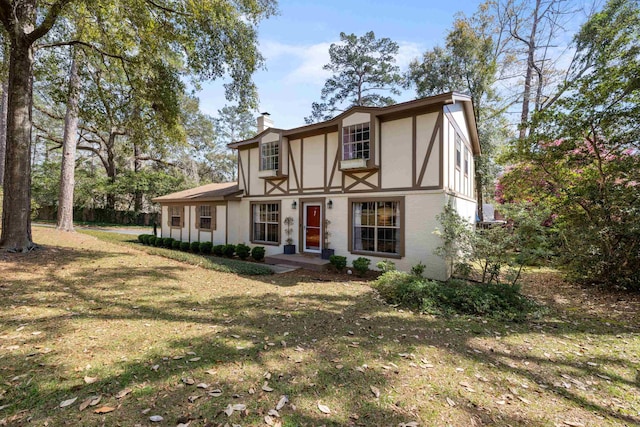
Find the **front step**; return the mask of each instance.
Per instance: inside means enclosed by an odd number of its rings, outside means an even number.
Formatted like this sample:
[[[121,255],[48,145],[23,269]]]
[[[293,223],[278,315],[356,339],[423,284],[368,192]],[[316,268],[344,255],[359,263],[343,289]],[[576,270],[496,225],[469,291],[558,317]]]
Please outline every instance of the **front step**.
[[[298,254],[284,255],[286,254],[276,254],[276,255],[265,256],[265,263],[274,265],[281,264],[289,265],[298,267],[309,270],[318,271],[325,271],[330,263],[326,260],[322,259],[318,256]]]

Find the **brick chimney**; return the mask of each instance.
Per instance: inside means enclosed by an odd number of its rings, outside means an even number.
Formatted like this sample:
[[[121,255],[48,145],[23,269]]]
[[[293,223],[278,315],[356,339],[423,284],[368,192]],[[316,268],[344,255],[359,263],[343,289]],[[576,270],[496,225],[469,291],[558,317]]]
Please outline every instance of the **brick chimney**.
[[[273,128],[273,122],[268,112],[263,112],[257,119],[257,127],[258,133],[259,133],[269,128]]]

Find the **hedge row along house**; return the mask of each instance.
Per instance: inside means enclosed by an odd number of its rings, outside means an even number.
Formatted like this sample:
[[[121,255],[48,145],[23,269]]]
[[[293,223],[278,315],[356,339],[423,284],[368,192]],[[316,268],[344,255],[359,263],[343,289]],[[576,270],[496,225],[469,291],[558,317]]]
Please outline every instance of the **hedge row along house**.
[[[162,236],[185,241],[211,241],[215,244],[240,243],[264,246],[268,256],[277,256],[281,264],[284,246],[288,243],[295,245],[297,256],[319,257],[323,250],[331,249],[351,261],[361,256],[370,258],[373,265],[382,260],[392,260],[399,269],[407,270],[421,262],[426,266],[425,276],[444,281],[450,274],[444,260],[433,254],[441,240],[434,232],[440,225],[435,218],[449,202],[473,225],[476,217],[476,202],[474,196],[474,157],[481,154],[471,97],[453,92],[385,107],[352,107],[331,120],[292,129],[276,129],[267,114],[258,117],[258,134],[249,139],[232,143],[228,146],[238,151],[238,182],[207,185],[155,198],[162,208]]]

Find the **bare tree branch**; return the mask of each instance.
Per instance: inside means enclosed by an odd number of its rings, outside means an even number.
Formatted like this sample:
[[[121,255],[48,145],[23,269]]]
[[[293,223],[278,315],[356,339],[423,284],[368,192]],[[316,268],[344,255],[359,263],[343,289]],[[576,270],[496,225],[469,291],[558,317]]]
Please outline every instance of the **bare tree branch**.
[[[48,33],[51,29],[57,20],[59,15],[64,7],[74,0],[58,0],[51,6],[45,18],[39,26],[34,29],[31,33],[27,34],[27,41],[31,44]]]

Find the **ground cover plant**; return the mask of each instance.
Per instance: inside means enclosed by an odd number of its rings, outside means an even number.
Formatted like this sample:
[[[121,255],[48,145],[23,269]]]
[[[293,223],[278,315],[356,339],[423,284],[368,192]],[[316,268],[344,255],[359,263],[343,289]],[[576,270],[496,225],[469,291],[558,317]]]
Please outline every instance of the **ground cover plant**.
[[[419,315],[385,304],[367,282],[344,276],[300,271],[281,275],[249,277],[215,271],[154,255],[151,251],[173,251],[126,242],[133,238],[64,233],[36,228],[33,236],[43,247],[29,254],[0,253],[0,425],[151,426],[150,417],[163,417],[159,425],[215,426],[219,425],[348,426],[448,425],[549,426],[626,426],[640,423],[640,357],[640,303],[634,294],[604,292],[563,282],[554,271],[524,272],[523,292],[549,307],[548,315],[516,324],[484,317]]]

